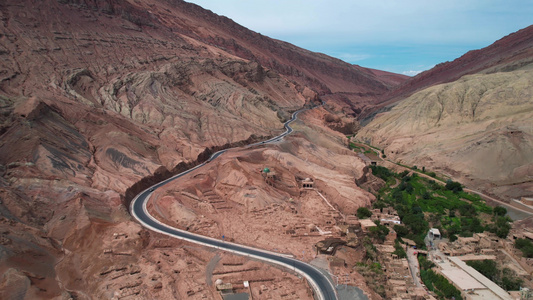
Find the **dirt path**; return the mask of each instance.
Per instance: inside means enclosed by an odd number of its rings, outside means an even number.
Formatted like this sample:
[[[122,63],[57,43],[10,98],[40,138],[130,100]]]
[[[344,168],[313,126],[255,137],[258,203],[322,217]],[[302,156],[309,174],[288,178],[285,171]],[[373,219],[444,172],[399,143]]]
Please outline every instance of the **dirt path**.
[[[213,272],[216,266],[221,259],[221,258],[218,252],[209,262],[206,267],[205,273],[206,275],[206,282],[208,286],[212,286],[213,282],[212,281]]]

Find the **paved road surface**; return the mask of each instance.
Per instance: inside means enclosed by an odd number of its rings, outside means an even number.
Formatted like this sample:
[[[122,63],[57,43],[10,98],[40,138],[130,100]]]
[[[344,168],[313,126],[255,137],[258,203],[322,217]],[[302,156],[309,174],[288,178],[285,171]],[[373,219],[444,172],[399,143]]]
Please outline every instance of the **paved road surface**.
[[[304,262],[291,258],[290,256],[228,242],[207,237],[181,230],[162,223],[150,215],[146,207],[148,201],[154,190],[203,166],[205,163],[197,166],[152,186],[139,194],[132,200],[130,207],[131,214],[136,219],[146,228],[177,238],[189,241],[194,243],[227,251],[241,255],[248,256],[285,267],[294,270],[306,278],[313,289],[317,299],[330,300],[337,299],[335,288],[332,282],[316,268]],[[283,134],[265,141],[256,143],[248,146],[255,146],[279,141],[293,131],[290,125],[304,108],[295,112],[290,120],[286,122],[284,126],[286,130]],[[208,161],[214,160],[229,149],[216,152],[210,157]]]

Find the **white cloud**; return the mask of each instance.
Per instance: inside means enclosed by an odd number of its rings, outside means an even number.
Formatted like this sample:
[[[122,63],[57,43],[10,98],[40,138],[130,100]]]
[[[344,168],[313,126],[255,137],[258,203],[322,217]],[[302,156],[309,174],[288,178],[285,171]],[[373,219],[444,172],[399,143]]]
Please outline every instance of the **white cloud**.
[[[362,61],[370,58],[374,56],[367,54],[345,53],[342,53],[338,54],[332,53],[334,56],[346,62],[353,63],[360,61]]]
[[[402,74],[405,75],[410,76],[414,76],[426,70],[410,70],[408,71],[403,71]]]

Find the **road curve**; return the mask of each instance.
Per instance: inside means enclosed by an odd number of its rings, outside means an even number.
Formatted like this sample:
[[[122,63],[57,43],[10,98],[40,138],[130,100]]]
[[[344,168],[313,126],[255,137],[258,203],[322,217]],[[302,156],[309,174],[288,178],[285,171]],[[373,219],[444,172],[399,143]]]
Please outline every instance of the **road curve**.
[[[143,226],[151,230],[176,238],[241,255],[251,257],[288,268],[298,273],[306,278],[313,289],[315,293],[316,298],[322,300],[333,300],[337,299],[335,287],[331,281],[323,273],[313,266],[304,262],[294,259],[289,256],[260,249],[227,242],[178,229],[162,223],[149,214],[147,207],[147,203],[154,190],[201,167],[207,163],[203,163],[199,165],[154,185],[138,194],[132,201],[130,205],[130,211],[132,216]],[[293,114],[291,119],[284,124],[286,131],[282,134],[268,140],[252,144],[246,147],[250,147],[279,141],[293,131],[289,124],[296,120],[298,114],[306,109],[300,109]],[[214,160],[229,149],[225,149],[215,153],[207,160],[210,161]]]

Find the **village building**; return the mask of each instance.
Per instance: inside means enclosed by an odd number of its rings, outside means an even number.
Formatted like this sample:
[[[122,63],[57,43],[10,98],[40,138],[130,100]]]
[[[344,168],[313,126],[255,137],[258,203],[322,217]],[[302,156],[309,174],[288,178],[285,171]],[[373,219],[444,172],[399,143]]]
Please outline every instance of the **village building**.
[[[381,225],[386,225],[390,227],[401,224],[401,222],[400,218],[395,210],[391,208],[384,208],[383,211],[379,209],[375,209],[371,211],[372,213],[371,220],[375,222],[375,221],[379,221]]]
[[[370,228],[372,227],[376,227],[377,226],[372,220],[368,219],[361,219],[360,222],[361,228],[363,233],[368,233]]]
[[[314,189],[314,181],[310,178],[305,178],[301,183],[301,187],[304,189]]]
[[[440,232],[439,229],[435,228],[431,228],[429,232],[429,238],[434,239],[441,239],[442,237]]]
[[[522,197],[521,200],[522,203],[526,205],[533,206],[533,197]]]

